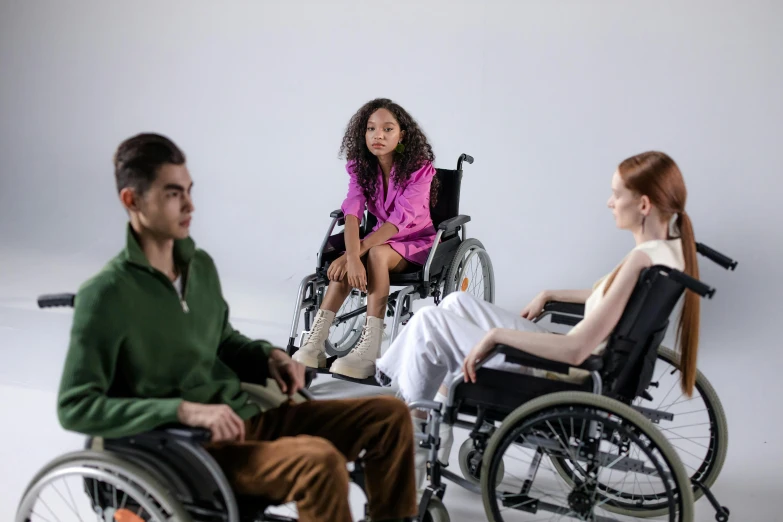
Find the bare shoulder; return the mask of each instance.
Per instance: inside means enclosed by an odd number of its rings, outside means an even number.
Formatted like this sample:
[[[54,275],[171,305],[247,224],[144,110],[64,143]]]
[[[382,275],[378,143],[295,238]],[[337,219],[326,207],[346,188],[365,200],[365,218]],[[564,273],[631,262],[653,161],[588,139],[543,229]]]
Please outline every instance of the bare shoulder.
[[[625,287],[635,285],[642,270],[652,266],[652,260],[648,253],[643,250],[633,250],[626,258],[619,270],[616,277],[616,286]]]

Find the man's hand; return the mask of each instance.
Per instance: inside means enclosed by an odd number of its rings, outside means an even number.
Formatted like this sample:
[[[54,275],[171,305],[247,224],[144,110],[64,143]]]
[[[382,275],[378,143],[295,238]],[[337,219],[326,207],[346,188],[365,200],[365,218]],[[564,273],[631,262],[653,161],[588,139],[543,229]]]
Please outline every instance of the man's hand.
[[[183,424],[193,427],[202,427],[211,430],[212,436],[212,442],[227,441],[245,441],[245,425],[242,419],[227,405],[204,404],[182,401],[178,409],[178,420]]]
[[[268,363],[270,376],[274,378],[283,393],[290,397],[305,387],[305,366],[291,359],[285,351],[278,349],[274,349],[270,355]]]

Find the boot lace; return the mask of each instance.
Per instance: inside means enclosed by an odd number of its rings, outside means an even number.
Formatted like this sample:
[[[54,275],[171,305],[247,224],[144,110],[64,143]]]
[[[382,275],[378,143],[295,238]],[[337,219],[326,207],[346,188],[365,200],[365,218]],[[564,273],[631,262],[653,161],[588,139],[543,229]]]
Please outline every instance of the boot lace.
[[[365,325],[357,345],[352,352],[358,356],[364,355],[370,346],[370,330],[376,327]]]
[[[324,328],[324,326],[327,322],[323,316],[319,316],[314,323],[308,337],[308,343],[312,339],[320,339],[322,335],[322,331]]]

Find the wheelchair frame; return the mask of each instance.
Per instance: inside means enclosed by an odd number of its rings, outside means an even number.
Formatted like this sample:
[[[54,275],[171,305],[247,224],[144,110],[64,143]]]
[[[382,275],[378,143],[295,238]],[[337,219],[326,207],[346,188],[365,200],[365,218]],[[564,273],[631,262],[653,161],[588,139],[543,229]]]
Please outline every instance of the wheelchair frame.
[[[260,498],[237,498],[222,469],[202,445],[211,440],[211,430],[175,424],[164,426],[128,437],[110,438],[86,436],[84,449],[64,454],[52,460],[31,479],[20,500],[15,518],[16,522],[30,522],[27,514],[41,489],[51,480],[79,473],[84,473],[85,488],[96,514],[103,517],[102,491],[98,491],[96,481],[105,481],[128,494],[139,495],[154,490],[167,498],[162,499],[176,522],[189,522],[194,515],[224,522],[245,522],[249,520],[265,522],[296,522],[297,519],[265,513],[266,509],[274,506]],[[259,405],[273,407],[274,403],[285,400],[274,380],[268,379],[263,393],[258,386],[243,384],[243,388]],[[74,307],[76,295],[71,293],[41,295],[38,300],[39,308]],[[354,469],[349,472],[350,480],[366,491],[361,458],[354,462]],[[136,502],[150,514],[162,510],[146,499]],[[298,400],[315,400],[308,390],[299,390]],[[105,471],[100,466],[112,468],[115,473]],[[123,477],[115,476],[118,471],[123,471]]]
[[[640,312],[647,303],[645,291],[654,286],[645,278],[650,274],[664,274],[666,280],[680,286],[676,300],[669,299],[662,310],[656,310],[661,327],[656,322],[640,337],[630,334],[632,326],[619,333],[617,326],[603,355],[590,357],[578,367],[534,356],[507,346],[497,345],[486,359],[478,364],[477,374],[484,376],[489,371],[504,373],[509,378],[532,378],[524,375],[483,368],[489,360],[502,355],[506,361],[529,367],[565,373],[572,367],[590,372],[591,380],[572,389],[589,388],[593,396],[605,396],[608,401],[634,411],[650,420],[651,426],[657,419],[668,418],[669,413],[626,405],[649,386],[651,377],[640,370],[628,369],[613,359],[616,345],[620,345],[625,353],[635,357],[636,367],[648,360],[650,352],[655,354],[668,326],[668,317],[682,293],[689,290],[703,297],[712,298],[716,290],[677,270],[655,265],[643,272],[620,322]],[[184,483],[183,477],[178,477],[174,468],[144,468],[145,459],[129,460],[128,455],[139,455],[138,448],[176,448],[194,459],[189,466],[200,467],[200,478],[211,482],[197,485],[200,490],[218,492],[225,502],[225,521],[238,522],[241,516],[240,505],[221,470],[199,444],[209,440],[211,435],[208,430],[178,426],[168,426],[131,437],[98,441],[88,437],[86,450],[70,453],[54,459],[30,481],[17,513],[17,522],[27,521],[23,512],[30,493],[36,491],[45,478],[65,474],[58,466],[72,462],[83,467],[102,459],[117,466],[142,471],[140,484]],[[492,442],[493,436],[485,431],[485,420],[503,421],[538,398],[533,398],[515,405],[499,405],[491,400],[477,400],[476,422],[460,420],[458,416],[466,413],[462,405],[465,390],[469,390],[474,396],[483,394],[482,384],[464,385],[462,375],[449,382],[447,402],[418,401],[409,405],[410,409],[429,410],[426,432],[415,434],[420,445],[429,450],[427,469],[429,483],[419,504],[420,518],[445,495],[444,478],[485,497],[488,473],[483,473],[481,487],[441,467],[437,454],[440,445],[439,430],[441,422],[471,429],[471,438],[482,436]],[[563,303],[548,303],[546,312],[562,324],[576,324],[580,312],[579,305]],[[74,305],[75,294],[56,294],[39,297],[38,304],[41,308]],[[698,252],[727,269],[735,270],[737,262],[699,243]],[[728,520],[729,510],[720,505],[707,487],[697,481],[692,484],[703,491],[716,511],[716,518],[719,522]],[[350,478],[363,489],[363,477],[359,460]],[[490,467],[492,453],[482,456],[482,466]],[[289,521],[294,519],[273,516],[264,520]],[[313,398],[306,389],[300,395],[309,401]],[[550,504],[538,503],[540,509],[555,509]],[[100,478],[107,474],[95,471],[94,478]],[[690,489],[682,496],[687,500],[692,493]]]
[[[644,394],[650,383],[654,366],[644,375],[629,375],[628,370],[611,361],[616,345],[626,345],[621,348],[636,358],[636,366],[650,359],[650,352],[655,355],[668,327],[668,318],[680,297],[687,289],[702,297],[712,298],[716,290],[682,272],[665,266],[654,266],[643,271],[623,315],[630,317],[645,306],[645,288],[650,286],[647,275],[659,271],[680,287],[678,298],[666,306],[663,326],[636,340],[631,328],[618,334],[619,322],[603,355],[592,355],[578,367],[535,356],[505,345],[497,345],[485,359],[477,364],[477,376],[488,371],[481,368],[494,358],[503,355],[506,361],[527,367],[567,374],[571,368],[589,371],[590,383],[581,384],[583,390],[588,386],[592,395],[603,396],[620,405],[627,405],[654,424],[663,419],[673,419],[672,413],[630,405],[636,396]],[[439,429],[442,422],[470,430],[470,440],[481,446],[481,467],[485,469],[489,467],[492,456],[483,453],[495,430],[487,431],[485,421],[489,413],[490,422],[500,421],[502,427],[504,420],[538,398],[546,396],[547,392],[533,396],[510,407],[506,404],[497,411],[499,406],[490,392],[480,399],[475,395],[482,395],[481,383],[465,385],[460,374],[449,384],[446,404],[433,401],[417,401],[408,405],[411,410],[418,409],[429,411],[426,432],[415,434],[420,446],[429,449],[427,468],[428,485],[420,502],[420,516],[424,513],[431,498],[442,499],[445,493],[444,479],[482,496],[488,509],[487,491],[488,473],[482,474],[480,486],[446,469],[440,463],[437,454],[440,444]],[[549,302],[539,320],[549,314],[553,316],[553,322],[573,326],[579,322],[584,312],[584,305],[569,303]],[[729,518],[729,509],[721,505],[705,484],[689,478],[692,486],[703,491],[716,513],[715,517],[718,522],[726,522]],[[697,252],[728,270],[735,270],[737,262],[703,244],[697,243]],[[476,412],[474,422],[459,419],[465,386],[479,390],[472,398]],[[491,369],[494,380],[504,374],[509,382],[516,379],[518,391],[520,380],[545,382],[549,379]],[[605,386],[603,372],[609,365],[613,366],[609,386]],[[553,387],[579,389],[580,385],[561,386],[557,380]],[[538,508],[553,510],[555,506],[537,502]],[[617,372],[626,374],[617,378]],[[502,411],[511,409],[506,416]],[[538,471],[536,462],[533,475]]]
[[[471,216],[457,213],[436,224],[436,236],[425,265],[411,274],[390,274],[390,287],[401,287],[389,295],[386,316],[392,318],[390,341],[394,341],[401,327],[413,316],[412,307],[413,301],[434,296],[435,304],[440,303],[440,298],[455,290],[447,287],[458,257],[469,252],[471,256],[478,255],[483,267],[482,273],[490,286],[485,292],[490,302],[494,301],[494,274],[490,258],[483,246],[478,240],[467,237],[466,224],[471,221]],[[310,327],[308,316],[318,310],[329,282],[327,275],[329,264],[327,249],[336,239],[339,244],[344,232],[333,233],[336,226],[345,226],[345,216],[340,208],[330,214],[331,222],[327,229],[317,254],[315,271],[302,279],[297,292],[286,353],[292,355],[298,350],[297,339],[300,345]],[[458,157],[456,171],[446,171],[456,177],[457,209],[459,201],[459,186],[463,171],[463,162],[473,164],[474,158],[466,153]],[[331,365],[337,358],[347,354],[354,345],[350,343],[349,348],[338,352],[327,348],[327,368],[312,369],[309,375],[329,372]],[[333,327],[366,313],[367,307],[366,303],[357,308],[335,317]],[[371,230],[374,218],[366,211],[360,227],[360,234],[363,238]],[[373,378],[358,380],[335,374],[335,378],[372,385]],[[305,330],[298,332],[301,312],[305,311]],[[354,341],[358,340],[359,334],[357,330]]]

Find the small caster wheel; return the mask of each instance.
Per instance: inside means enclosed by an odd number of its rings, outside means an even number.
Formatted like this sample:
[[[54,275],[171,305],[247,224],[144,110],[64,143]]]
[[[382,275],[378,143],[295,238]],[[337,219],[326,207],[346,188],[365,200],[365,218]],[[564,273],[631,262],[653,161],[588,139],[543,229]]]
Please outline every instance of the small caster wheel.
[[[446,508],[442,501],[436,497],[432,497],[429,501],[422,522],[450,522],[450,517]]]
[[[717,522],[728,522],[730,513],[729,509],[725,507],[721,507],[721,512],[717,513],[715,518]]]
[[[481,479],[481,464],[480,460],[478,466],[474,466],[472,462],[477,456],[481,459],[482,455],[476,455],[477,451],[473,444],[473,440],[469,438],[460,446],[458,460],[461,473],[465,479],[477,485],[480,485]],[[503,481],[504,474],[504,466],[502,461],[497,472],[496,485]]]

